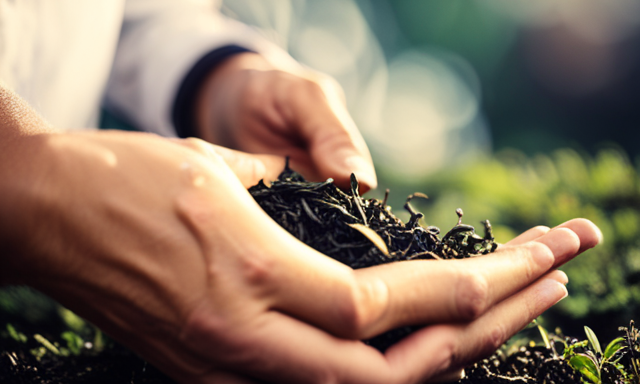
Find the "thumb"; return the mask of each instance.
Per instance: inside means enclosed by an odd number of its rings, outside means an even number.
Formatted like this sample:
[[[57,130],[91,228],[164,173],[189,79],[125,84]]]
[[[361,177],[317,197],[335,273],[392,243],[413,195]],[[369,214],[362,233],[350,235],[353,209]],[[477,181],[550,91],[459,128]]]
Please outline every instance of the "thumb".
[[[185,139],[171,138],[170,141],[193,150],[206,157],[219,156],[227,165],[246,188],[256,185],[262,178],[267,182],[275,181],[284,168],[286,158],[274,155],[252,154],[211,144],[203,140],[196,138],[189,138]]]
[[[251,154],[245,152],[234,150],[219,146],[211,145],[215,153],[221,156],[226,163],[242,183],[245,189],[255,185],[262,179],[268,183],[277,179],[279,174],[283,171],[285,164],[285,158],[273,155]]]
[[[370,153],[362,136],[348,112],[341,96],[341,91],[335,80],[325,76],[317,75],[310,79],[315,86],[306,87],[306,92],[297,94],[292,101],[291,115],[294,123],[300,130],[300,134],[308,144],[308,148],[315,168],[322,179],[332,177],[338,186],[345,188],[349,187],[351,173],[355,173],[360,183],[362,192],[377,186],[377,179]]]

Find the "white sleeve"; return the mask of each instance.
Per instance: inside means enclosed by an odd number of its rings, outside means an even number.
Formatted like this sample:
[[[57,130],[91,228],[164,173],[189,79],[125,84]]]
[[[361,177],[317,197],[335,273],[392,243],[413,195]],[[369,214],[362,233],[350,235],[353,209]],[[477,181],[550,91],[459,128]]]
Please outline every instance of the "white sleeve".
[[[175,97],[183,79],[196,62],[206,54],[218,48],[230,45],[236,45],[261,54],[281,68],[297,68],[297,63],[285,52],[264,38],[255,30],[236,21],[226,18],[219,13],[216,4],[205,0],[128,0],[126,6],[123,26],[105,99],[105,106],[129,120],[140,129],[168,136],[176,135],[171,119],[171,112]]]

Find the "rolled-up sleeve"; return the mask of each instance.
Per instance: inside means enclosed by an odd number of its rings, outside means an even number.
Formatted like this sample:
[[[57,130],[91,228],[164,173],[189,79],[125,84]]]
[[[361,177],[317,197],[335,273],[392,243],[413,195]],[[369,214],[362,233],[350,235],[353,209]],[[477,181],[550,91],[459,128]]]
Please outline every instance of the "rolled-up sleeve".
[[[240,47],[239,52],[244,50],[258,52],[279,67],[296,69],[297,64],[286,52],[264,38],[255,29],[220,15],[216,2],[189,0],[131,0],[126,3],[123,25],[105,99],[105,106],[128,120],[138,128],[166,136],[177,136],[172,117],[177,94],[186,79],[194,78],[187,76],[193,68],[212,52],[228,46]]]

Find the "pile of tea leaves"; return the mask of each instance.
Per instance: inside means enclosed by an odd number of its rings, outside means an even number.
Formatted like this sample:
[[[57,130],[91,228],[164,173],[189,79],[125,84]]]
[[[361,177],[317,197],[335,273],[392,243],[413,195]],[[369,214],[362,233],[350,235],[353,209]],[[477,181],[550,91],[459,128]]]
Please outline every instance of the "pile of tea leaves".
[[[347,194],[334,185],[332,178],[322,182],[308,182],[301,175],[287,167],[269,187],[262,181],[248,190],[261,207],[279,224],[301,241],[324,254],[356,269],[397,261],[419,259],[441,259],[464,258],[493,252],[497,247],[492,234],[491,226],[488,220],[483,222],[485,229],[484,237],[477,236],[473,226],[462,224],[462,209],[457,209],[458,223],[440,239],[440,228],[433,226],[423,227],[418,223],[424,214],[415,211],[409,202],[414,198],[427,198],[425,194],[417,193],[409,196],[404,206],[411,216],[406,225],[394,215],[386,204],[388,190],[384,200],[362,198],[358,191],[358,182],[355,175],[351,174],[351,189]]]
[[[484,237],[477,236],[473,226],[462,224],[462,210],[457,208],[458,223],[440,239],[440,229],[434,226],[424,227],[419,224],[423,214],[415,211],[409,202],[415,197],[427,198],[424,194],[417,193],[409,196],[404,206],[411,216],[406,224],[396,217],[386,204],[388,190],[383,200],[362,198],[358,191],[358,182],[355,175],[351,174],[351,189],[347,194],[334,185],[332,178],[322,182],[308,182],[298,173],[290,169],[287,162],[284,170],[269,187],[261,180],[259,184],[250,188],[249,192],[270,217],[301,241],[320,252],[356,269],[398,261],[420,259],[440,259],[465,258],[493,252],[497,247],[492,234],[491,226],[488,220],[484,221]],[[382,351],[418,328],[407,326],[385,333],[364,342]]]

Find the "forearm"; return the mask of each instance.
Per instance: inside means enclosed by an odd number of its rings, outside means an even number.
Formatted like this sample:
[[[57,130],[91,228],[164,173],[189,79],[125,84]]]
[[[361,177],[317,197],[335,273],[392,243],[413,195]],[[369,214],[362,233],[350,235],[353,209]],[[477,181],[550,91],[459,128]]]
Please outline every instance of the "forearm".
[[[36,221],[34,217],[29,217],[30,207],[25,207],[24,203],[28,200],[28,196],[40,192],[34,186],[38,185],[42,176],[46,169],[42,163],[43,153],[43,146],[42,134],[55,132],[53,128],[18,96],[0,83],[0,181],[0,239],[0,285],[21,282],[21,273],[17,272],[17,267],[24,264],[24,253],[17,248],[20,243],[28,243],[28,221]]]

